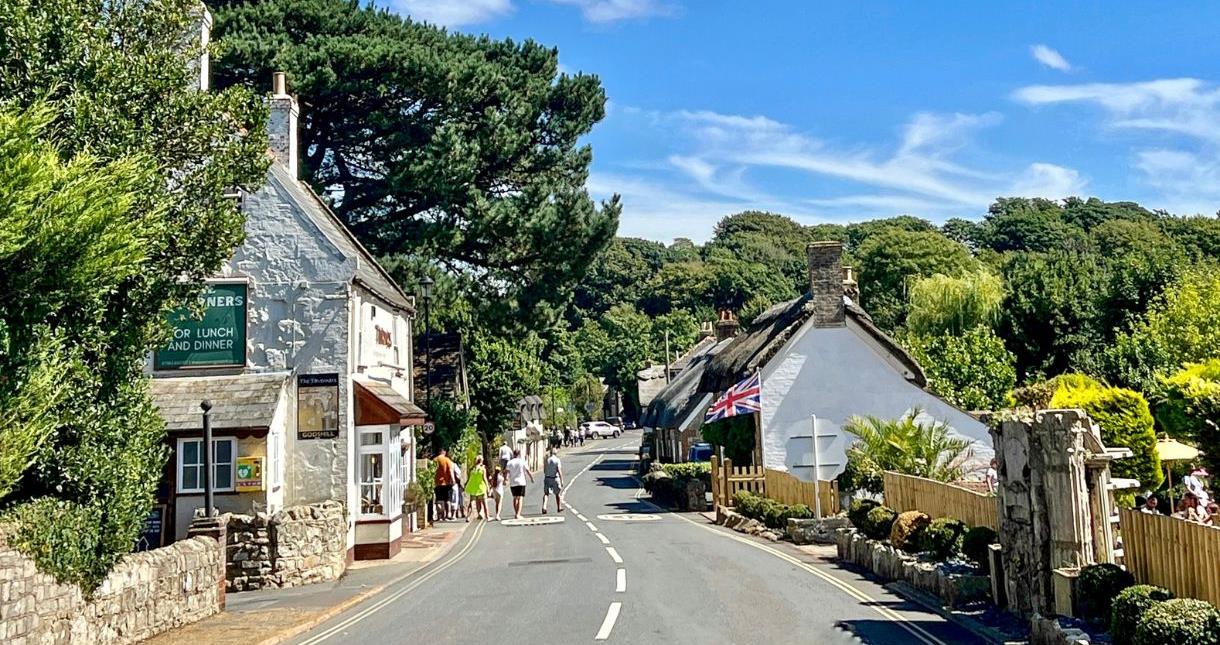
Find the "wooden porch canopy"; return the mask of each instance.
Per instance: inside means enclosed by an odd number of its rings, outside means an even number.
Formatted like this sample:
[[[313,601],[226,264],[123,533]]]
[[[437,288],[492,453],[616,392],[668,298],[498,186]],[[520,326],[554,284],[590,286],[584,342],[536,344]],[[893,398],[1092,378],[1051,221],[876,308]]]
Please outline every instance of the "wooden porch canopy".
[[[355,385],[355,425],[373,425],[396,424],[404,426],[421,425],[425,422],[426,413],[387,383],[373,379],[357,377],[354,381]]]

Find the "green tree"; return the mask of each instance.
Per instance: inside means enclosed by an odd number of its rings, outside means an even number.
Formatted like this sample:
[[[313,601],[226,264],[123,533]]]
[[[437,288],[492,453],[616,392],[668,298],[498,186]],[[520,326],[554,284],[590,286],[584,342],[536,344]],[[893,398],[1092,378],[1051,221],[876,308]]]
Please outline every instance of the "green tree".
[[[498,336],[487,332],[472,333],[469,344],[468,380],[477,410],[475,426],[486,447],[511,426],[518,412],[518,403],[523,396],[540,393],[541,362],[539,358],[541,343],[537,337],[529,336],[523,341]]]
[[[990,328],[979,326],[959,333],[928,336],[907,335],[902,338],[903,343],[924,370],[931,389],[958,407],[968,410],[994,410],[1008,407],[1008,395],[1016,384],[1015,358]]]
[[[1188,440],[1201,447],[1220,446],[1220,357],[1200,363],[1189,364],[1181,370],[1170,375],[1160,377],[1153,399],[1153,410],[1157,426],[1177,438]],[[1216,450],[1206,450],[1202,457],[1210,469],[1220,470],[1220,455],[1215,454]]]
[[[349,0],[225,0],[217,3],[216,32],[223,54],[218,65],[218,86],[260,84],[275,71],[285,71],[310,108],[303,114],[300,146],[306,179],[330,197],[335,210],[375,252],[407,254],[432,259],[449,272],[471,275],[470,288],[477,291],[482,326],[503,326],[536,318],[549,319],[615,232],[620,211],[617,196],[597,207],[584,188],[593,152],[579,141],[604,117],[606,98],[596,76],[560,73],[557,51],[532,41],[495,40],[456,33]]]
[[[977,327],[991,327],[998,318],[1004,295],[1001,279],[982,269],[959,277],[952,277],[941,274],[915,280],[910,289],[910,310],[906,323],[907,328],[911,333],[922,336],[943,335],[957,335]]]
[[[755,431],[753,415],[740,415],[702,425],[700,431],[703,438],[710,443],[723,447],[726,456],[738,465],[747,465],[752,463],[753,455],[755,448]]]
[[[569,396],[581,419],[587,420],[600,418],[604,389],[599,379],[592,374],[586,373],[576,378],[569,389]]]
[[[129,202],[126,213],[135,214],[144,261],[138,269],[84,303],[63,303],[64,316],[45,318],[50,333],[57,335],[69,360],[79,359],[84,367],[66,371],[58,381],[62,397],[53,408],[56,429],[6,500],[26,533],[17,541],[61,578],[92,586],[116,558],[133,547],[164,467],[163,424],[148,399],[142,373],[146,353],[167,339],[164,312],[196,295],[203,277],[216,272],[242,238],[242,217],[230,192],[262,184],[266,166],[265,113],[251,93],[239,87],[217,92],[199,92],[199,3],[182,0],[132,3],[109,0],[54,0],[36,3],[11,3],[0,16],[0,96],[11,109],[45,102],[52,110],[45,137],[53,133],[62,158],[87,152],[102,163],[138,158],[151,174],[134,192],[118,182],[110,188]],[[22,257],[8,277],[26,275],[41,259]],[[74,238],[66,231],[61,242]]]
[[[875,231],[862,242],[856,254],[860,266],[859,283],[862,304],[883,329],[894,330],[904,323],[907,311],[907,290],[913,280],[938,274],[956,277],[976,271],[978,265],[966,247],[932,230],[914,231],[889,227]]]

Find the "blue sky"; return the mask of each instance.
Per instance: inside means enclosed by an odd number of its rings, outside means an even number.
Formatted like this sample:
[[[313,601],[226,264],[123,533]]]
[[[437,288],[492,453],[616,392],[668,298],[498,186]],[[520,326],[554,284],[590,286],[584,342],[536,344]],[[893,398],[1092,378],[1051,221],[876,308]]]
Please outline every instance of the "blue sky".
[[[610,99],[608,115],[589,137],[595,155],[588,188],[596,196],[621,193],[625,205],[619,234],[667,241],[680,236],[705,241],[721,216],[749,208],[779,211],[805,223],[854,221],[909,213],[939,222],[950,217],[980,218],[995,196],[1097,196],[1107,200],[1131,200],[1180,214],[1214,214],[1220,207],[1220,56],[1220,3],[1176,2],[1172,9],[1146,2],[737,2],[714,0],[383,0],[397,11],[462,31],[538,41],[559,48],[562,69],[599,75]]]

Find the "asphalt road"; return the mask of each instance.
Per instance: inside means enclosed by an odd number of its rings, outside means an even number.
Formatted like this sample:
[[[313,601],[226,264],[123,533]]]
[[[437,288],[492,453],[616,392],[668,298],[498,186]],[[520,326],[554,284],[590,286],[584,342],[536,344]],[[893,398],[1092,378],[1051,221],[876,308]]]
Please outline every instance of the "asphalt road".
[[[562,523],[514,526],[492,522],[472,527],[452,552],[415,575],[293,641],[299,644],[493,643],[497,645],[559,643],[848,643],[932,645],[982,642],[967,631],[900,598],[864,577],[815,560],[788,545],[760,541],[714,526],[698,514],[665,513],[641,498],[632,471],[639,434],[629,433],[622,438],[599,440],[562,454],[569,506]],[[527,490],[526,518],[540,518],[541,480]],[[508,500],[504,517],[512,517]]]

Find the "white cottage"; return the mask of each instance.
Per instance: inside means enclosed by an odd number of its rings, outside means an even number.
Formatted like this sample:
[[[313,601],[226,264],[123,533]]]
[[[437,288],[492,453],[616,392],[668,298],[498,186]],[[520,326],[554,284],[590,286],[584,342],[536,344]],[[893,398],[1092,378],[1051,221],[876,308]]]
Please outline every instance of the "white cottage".
[[[808,246],[810,292],[799,298],[773,306],[753,321],[751,329],[718,352],[703,373],[700,391],[718,394],[757,369],[761,378],[761,413],[758,419],[759,457],[766,468],[787,471],[807,481],[812,480],[814,460],[812,438],[815,417],[821,481],[832,480],[844,470],[846,450],[854,437],[841,428],[855,414],[895,419],[920,408],[924,419],[946,422],[954,434],[973,441],[973,461],[985,463],[993,453],[986,425],[927,390],[927,379],[916,361],[873,323],[869,315],[854,303],[855,282],[841,264],[842,246],[839,242],[819,242]]]
[[[413,302],[312,190],[298,178],[297,100],[287,92],[284,75],[275,74],[268,130],[273,161],[263,188],[242,196],[246,239],[227,264],[210,279],[202,297],[203,319],[195,320],[185,311],[174,315],[174,342],[150,356],[151,394],[166,421],[172,455],[159,494],[163,542],[183,537],[196,508],[202,505],[202,427],[199,403],[206,398],[212,405],[215,504],[221,512],[275,511],[287,506],[338,500],[348,512],[348,559],[385,558],[397,553],[403,532],[413,528],[402,512],[404,488],[415,476],[414,426],[424,423],[424,412],[414,404],[412,338]]]

